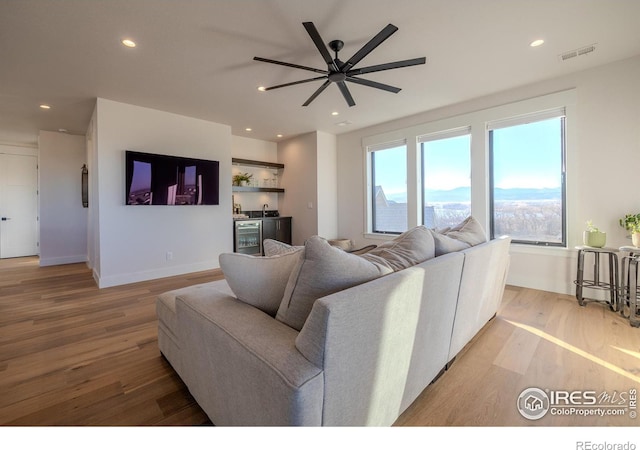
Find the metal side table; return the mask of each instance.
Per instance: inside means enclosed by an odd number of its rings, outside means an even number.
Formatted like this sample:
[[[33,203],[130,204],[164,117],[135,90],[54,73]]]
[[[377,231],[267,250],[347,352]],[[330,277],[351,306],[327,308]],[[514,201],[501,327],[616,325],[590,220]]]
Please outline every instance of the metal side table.
[[[617,311],[619,304],[618,261],[617,249],[604,247],[600,248],[585,246],[579,246],[575,247],[578,251],[576,280],[573,282],[576,286],[576,297],[580,306],[585,306],[587,302],[593,302],[604,303],[608,305],[612,311]],[[605,291],[609,291],[609,300],[600,300],[584,297],[584,289],[591,289]],[[600,275],[600,260],[601,256],[605,257],[608,261],[608,282],[601,279]],[[592,255],[593,261],[591,279],[585,279],[584,270],[586,255]]]
[[[620,252],[625,253],[621,259],[621,284],[619,294],[619,306],[618,310],[623,317],[628,318],[631,326],[636,327],[640,327],[640,315],[638,298],[640,294],[638,290],[638,268],[640,260],[640,248],[629,246],[624,246],[619,248]]]

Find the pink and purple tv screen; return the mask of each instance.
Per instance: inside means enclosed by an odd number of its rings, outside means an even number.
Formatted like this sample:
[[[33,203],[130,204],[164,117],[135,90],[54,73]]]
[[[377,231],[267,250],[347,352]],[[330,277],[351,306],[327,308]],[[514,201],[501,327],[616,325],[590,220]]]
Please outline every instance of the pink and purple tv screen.
[[[126,169],[126,184],[125,188],[127,205],[219,205],[219,161],[145,153],[133,151],[125,151]]]

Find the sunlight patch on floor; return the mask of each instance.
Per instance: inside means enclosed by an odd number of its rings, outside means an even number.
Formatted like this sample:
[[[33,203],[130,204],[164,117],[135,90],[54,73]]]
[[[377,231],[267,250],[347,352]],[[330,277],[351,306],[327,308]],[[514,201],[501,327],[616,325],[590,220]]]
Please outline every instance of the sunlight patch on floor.
[[[633,357],[640,359],[640,352],[638,352],[615,346],[611,346],[615,349]]]
[[[585,351],[563,341],[545,332],[525,324],[524,324],[504,319],[509,323],[514,326],[525,330],[544,339],[569,351],[583,357],[616,373],[630,379],[636,383],[640,383],[640,377],[634,375],[619,367],[593,355]]]

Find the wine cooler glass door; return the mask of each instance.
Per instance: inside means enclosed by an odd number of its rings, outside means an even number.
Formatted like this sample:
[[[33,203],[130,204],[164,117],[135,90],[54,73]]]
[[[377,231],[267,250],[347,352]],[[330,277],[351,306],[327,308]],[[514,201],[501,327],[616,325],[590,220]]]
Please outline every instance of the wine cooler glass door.
[[[234,252],[252,255],[262,255],[262,239],[261,220],[255,221],[235,221],[235,239]]]

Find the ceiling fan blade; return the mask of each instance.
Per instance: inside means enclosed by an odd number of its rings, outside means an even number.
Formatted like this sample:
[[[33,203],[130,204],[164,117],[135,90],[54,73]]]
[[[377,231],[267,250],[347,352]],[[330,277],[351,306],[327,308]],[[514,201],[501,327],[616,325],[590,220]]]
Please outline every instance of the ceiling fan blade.
[[[305,66],[284,62],[269,59],[257,57],[252,58],[256,61],[258,61],[285,66],[299,69],[311,71],[318,73],[328,74],[329,72],[327,70],[323,70]]]
[[[355,101],[351,95],[349,90],[344,81],[339,81],[341,82],[337,82],[338,88],[339,88],[349,107],[351,107],[355,105]]]
[[[324,60],[331,69],[337,71],[338,69],[335,64],[327,48],[315,26],[312,22],[304,22],[303,25],[322,56]]]
[[[416,65],[425,64],[427,59],[424,57],[420,57],[422,58],[417,58],[382,64],[355,69],[349,70],[345,75],[350,76],[358,75],[380,71],[405,67]]]
[[[326,80],[309,98],[302,106],[307,106],[324,90],[325,90],[328,85],[332,83],[330,82],[332,81]]]
[[[384,29],[375,36],[340,67],[340,71],[344,73],[348,71],[378,46],[399,29],[392,24],[388,24]]]
[[[317,77],[291,82],[264,88],[264,91],[267,91],[280,88],[285,87],[301,84],[313,81],[324,79],[326,79],[326,76],[320,76],[322,77]]]
[[[345,80],[358,84],[375,88],[384,90],[390,92],[397,93],[402,89],[396,87],[369,80],[356,78],[349,76]]]

